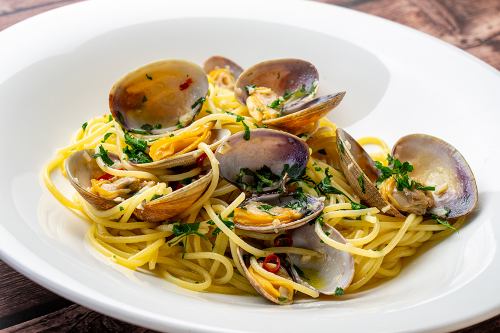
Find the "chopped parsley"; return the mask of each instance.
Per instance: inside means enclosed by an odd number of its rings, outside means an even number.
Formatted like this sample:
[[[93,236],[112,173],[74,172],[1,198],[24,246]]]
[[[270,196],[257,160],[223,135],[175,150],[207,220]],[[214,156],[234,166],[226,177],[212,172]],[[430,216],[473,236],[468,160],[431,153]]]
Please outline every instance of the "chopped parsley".
[[[437,222],[437,223],[442,225],[446,227],[455,231],[458,230],[450,224],[447,220],[440,217],[434,214],[431,214],[431,218]]]
[[[101,144],[98,149],[99,149],[99,153],[94,154],[93,156],[94,158],[101,157],[101,158],[106,165],[110,166],[114,164],[114,163],[109,156],[107,151]]]
[[[219,215],[220,220],[230,229],[234,229],[234,224],[232,221],[224,219]],[[217,236],[221,231],[221,229],[217,227],[213,230],[212,235],[213,236]],[[215,223],[211,220],[206,223],[210,224],[215,225]]]
[[[308,201],[307,196],[303,193],[303,189],[299,186],[293,194],[293,200],[284,205],[285,208],[289,208],[298,211],[304,211],[308,212]]]
[[[120,206],[119,205],[119,210],[122,211],[124,211],[124,207]]]
[[[266,204],[262,204],[257,207],[258,209],[271,215],[273,215],[270,211],[274,206]]]
[[[162,125],[158,123],[158,124],[153,125],[146,123],[141,126],[141,129],[147,133],[145,134],[151,134],[152,131],[156,129],[161,129],[162,127]],[[137,134],[141,134],[143,133],[139,133]]]
[[[285,99],[284,98],[280,96],[268,105],[268,107],[273,108],[271,109],[279,110],[281,106],[285,101]]]
[[[360,203],[357,203],[353,201],[351,201],[351,209],[354,210],[358,210],[367,208],[368,207]]]
[[[317,166],[313,169],[316,169],[314,170],[318,172],[322,170],[321,167]]]
[[[282,111],[286,103],[290,101],[294,101],[313,94],[317,86],[316,82],[311,85],[311,86],[308,90],[304,84],[299,88],[294,91],[289,92],[285,91],[284,95],[279,97],[266,106],[276,110]]]
[[[192,183],[193,179],[193,178],[188,177],[188,178],[183,179],[179,182],[183,185],[188,185]]]
[[[88,125],[88,122],[84,122],[81,127],[83,127],[81,128],[85,131]]]
[[[112,115],[108,115],[108,122],[111,122],[113,119]]]
[[[388,166],[384,166],[381,162],[377,161],[375,162],[375,166],[380,170],[381,174],[377,180],[377,185],[379,185],[384,181],[392,176],[396,182],[396,187],[398,191],[403,191],[405,188],[409,190],[413,190],[434,191],[436,187],[432,186],[425,186],[411,179],[408,174],[413,171],[413,167],[408,161],[402,162],[388,154],[387,156]]]
[[[283,302],[287,301],[289,299],[286,297],[279,296],[278,299],[278,301]]]
[[[201,110],[201,106],[202,106],[206,99],[205,97],[201,97],[195,101],[191,106],[191,109],[196,109],[199,105],[199,108],[196,113],[197,113]]]
[[[125,133],[125,141],[127,145],[123,150],[123,151],[128,157],[131,162],[139,164],[152,162],[151,157],[146,153],[147,145],[147,141],[135,138],[127,133]]]
[[[164,195],[155,194],[151,197],[150,201],[156,200],[157,199],[163,196]]]
[[[177,128],[180,129],[184,128],[184,126],[179,120],[178,123],[176,125]]]
[[[344,193],[333,186],[331,184],[331,180],[330,178],[331,176],[327,167],[325,170],[325,176],[321,181],[316,187],[321,193],[325,195],[328,194],[341,194],[343,195]]]
[[[255,189],[258,194],[262,192],[263,188],[271,186],[282,179],[281,177],[273,173],[269,167],[265,166],[255,172],[247,168],[241,168],[236,181],[244,190],[251,190]]]
[[[106,133],[101,141],[101,143],[105,143],[107,140],[112,134],[113,133],[108,133],[110,132]]]
[[[203,238],[207,238],[202,234],[198,231],[200,223],[198,222],[194,222],[196,223],[189,223],[181,224],[177,223],[173,225],[173,227],[172,231],[174,236],[176,236],[176,242],[179,238],[180,237],[184,238],[190,235],[196,235]]]
[[[338,139],[340,140],[337,140],[338,144],[338,146],[342,154],[345,154],[345,148],[343,144],[342,140]]]
[[[153,80],[153,77],[151,75],[147,74],[146,73],[146,78],[149,80]]]
[[[358,184],[361,189],[362,193],[365,193],[365,186],[364,179],[362,174],[361,173],[357,179],[358,183]]]
[[[335,292],[335,296],[341,296],[345,294],[344,289],[340,287],[336,287]]]

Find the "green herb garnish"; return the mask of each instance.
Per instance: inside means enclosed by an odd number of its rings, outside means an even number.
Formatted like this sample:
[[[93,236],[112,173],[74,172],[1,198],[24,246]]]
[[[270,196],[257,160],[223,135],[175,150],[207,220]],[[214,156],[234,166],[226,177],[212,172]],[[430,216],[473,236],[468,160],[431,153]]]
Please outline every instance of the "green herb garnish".
[[[220,220],[230,229],[234,229],[234,223],[232,221],[224,219],[219,215]],[[217,227],[217,228],[214,229],[212,233],[212,236],[217,236],[221,231],[221,229]],[[212,222],[213,224],[213,221]],[[215,223],[214,224],[215,226]]]
[[[354,210],[358,210],[367,208],[368,207],[360,203],[357,203],[353,201],[351,201],[351,209]]]
[[[114,164],[114,163],[109,156],[107,151],[101,144],[98,149],[99,149],[99,153],[94,154],[93,156],[94,158],[101,157],[101,158],[106,165],[110,166]]]
[[[81,128],[85,131],[88,125],[88,122],[84,122],[81,127],[83,127]]]
[[[408,161],[402,162],[398,159],[394,158],[390,155],[387,155],[388,166],[384,166],[381,162],[377,161],[376,160],[375,165],[381,172],[381,174],[377,180],[377,184],[378,186],[384,181],[392,176],[396,183],[396,187],[398,191],[403,191],[405,188],[409,190],[415,190],[434,191],[436,187],[432,186],[425,186],[411,179],[408,174],[413,171],[413,167]]]
[[[325,195],[328,194],[340,194],[344,195],[344,193],[333,186],[331,184],[331,180],[330,178],[331,176],[327,167],[325,170],[325,176],[317,186],[317,188],[321,193]]]
[[[125,133],[125,141],[127,145],[123,150],[123,151],[128,157],[131,162],[139,164],[152,162],[151,157],[145,152],[148,146],[146,141],[139,139],[135,138],[127,133]]]
[[[156,200],[157,199],[163,196],[164,195],[155,194],[151,197],[150,201]]]
[[[112,133],[108,133],[110,132],[106,133],[101,141],[101,143],[105,143],[108,138],[112,135]]]
[[[358,180],[358,184],[361,189],[362,193],[365,193],[365,185],[363,176],[362,174],[356,179]]]
[[[207,238],[202,234],[198,232],[199,227],[200,223],[196,221],[196,223],[175,224],[174,223],[172,231],[175,237],[186,237],[189,235],[195,235],[199,236],[203,238]]]
[[[447,220],[440,217],[434,214],[431,214],[431,218],[437,222],[437,223],[442,225],[446,227],[455,231],[458,230],[450,224]]]
[[[191,106],[192,109],[194,109],[198,107],[199,106],[202,106],[203,102],[204,103],[206,99],[205,97],[201,97],[195,101]],[[198,113],[201,108],[201,107],[200,108],[197,112]]]
[[[343,293],[345,293],[343,288],[339,287],[336,287],[335,292],[335,296],[341,296],[345,294]]]
[[[146,78],[149,80],[153,80],[153,77],[151,75],[147,74],[146,73]]]

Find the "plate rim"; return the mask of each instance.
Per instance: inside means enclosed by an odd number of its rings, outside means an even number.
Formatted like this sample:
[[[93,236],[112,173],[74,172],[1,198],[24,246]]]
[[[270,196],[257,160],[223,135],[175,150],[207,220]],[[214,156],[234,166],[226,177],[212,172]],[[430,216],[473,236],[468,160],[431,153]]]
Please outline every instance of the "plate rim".
[[[162,326],[150,326],[143,321],[147,314],[135,312],[122,313],[114,311],[112,304],[114,300],[104,294],[102,299],[88,297],[84,293],[73,290],[54,281],[54,277],[50,278],[28,265],[24,265],[23,261],[10,254],[8,251],[4,251],[4,244],[8,244],[21,252],[28,252],[26,255],[42,263],[42,261],[11,234],[6,231],[7,237],[1,236],[0,257],[10,266],[46,288],[75,302],[115,318],[147,327],[155,329],[166,329],[180,331],[192,329],[208,332],[230,331],[221,327],[201,325],[177,319],[173,317],[167,317],[168,321],[157,322]],[[366,15],[382,22],[397,26],[413,33],[419,34],[427,39],[431,39],[440,44],[466,55],[468,59],[473,61],[487,71],[498,76],[499,72],[490,65],[466,52],[439,39],[408,27],[379,17],[345,8],[322,3],[310,2],[304,6],[317,6],[318,10],[334,7],[341,11],[351,12],[350,15]],[[51,16],[60,16],[78,6],[94,6],[97,0],[72,4],[54,9],[37,15],[15,24],[0,32],[0,38],[8,34],[16,34],[20,28],[27,28],[31,25],[39,24],[45,18]],[[461,320],[439,326],[429,326],[425,331],[444,330],[449,328],[456,329],[472,325],[500,313],[500,301],[496,307],[470,316]],[[69,279],[83,287],[84,285],[61,272],[58,279]],[[301,1],[294,1],[293,6],[299,6],[306,3]],[[43,261],[43,265],[51,267],[48,262]],[[4,231],[3,226],[0,227]]]

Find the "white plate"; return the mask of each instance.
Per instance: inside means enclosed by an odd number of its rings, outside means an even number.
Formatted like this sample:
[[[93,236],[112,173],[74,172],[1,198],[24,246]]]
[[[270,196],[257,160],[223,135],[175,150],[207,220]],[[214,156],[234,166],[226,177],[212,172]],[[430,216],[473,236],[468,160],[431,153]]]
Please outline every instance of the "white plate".
[[[327,331],[351,332],[440,331],[457,329],[483,320],[500,313],[500,257],[497,247],[500,231],[497,209],[500,203],[499,155],[498,151],[500,116],[500,79],[497,71],[466,53],[428,36],[385,20],[332,6],[306,2],[282,1],[215,2],[182,0],[174,2],[91,1],[61,8],[27,20],[0,33],[0,138],[1,145],[0,184],[2,220],[0,230],[1,258],[30,278],[64,297],[108,315],[143,326],[171,332],[273,331],[289,333]],[[414,132],[431,133],[452,143],[465,155],[476,175],[480,194],[480,207],[467,226],[452,237],[419,256],[395,279],[373,290],[338,301],[314,301],[282,307],[270,305],[258,298],[226,296],[185,291],[159,279],[111,265],[90,249],[84,241],[85,224],[60,206],[40,184],[39,175],[43,163],[61,146],[67,143],[72,132],[89,117],[107,112],[107,93],[114,80],[133,68],[159,58],[181,58],[199,62],[213,54],[225,55],[246,66],[265,59],[284,57],[297,57],[310,60],[319,67],[322,93],[347,89],[345,101],[332,115],[332,119],[356,136],[377,135],[392,143],[400,136]]]

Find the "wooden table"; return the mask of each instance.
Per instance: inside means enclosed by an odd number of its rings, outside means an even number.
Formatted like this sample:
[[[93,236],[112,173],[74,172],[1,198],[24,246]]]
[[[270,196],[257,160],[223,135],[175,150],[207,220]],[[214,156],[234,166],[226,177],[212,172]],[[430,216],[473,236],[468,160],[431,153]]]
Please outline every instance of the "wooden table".
[[[441,0],[323,0],[322,2],[340,5],[376,15],[407,25],[435,36],[468,51],[500,70],[500,0]],[[73,303],[54,294],[24,277],[0,261],[0,328],[7,332],[37,332],[41,331],[60,332],[148,332],[149,330],[125,323],[100,314]],[[0,0],[0,30],[29,17],[47,10],[79,1],[81,0]],[[461,333],[482,332],[500,332],[500,315],[487,321],[460,331]],[[442,315],[446,315],[445,308]]]

